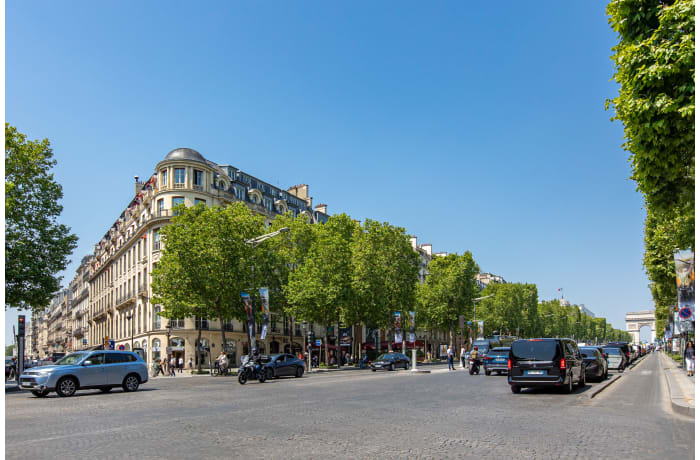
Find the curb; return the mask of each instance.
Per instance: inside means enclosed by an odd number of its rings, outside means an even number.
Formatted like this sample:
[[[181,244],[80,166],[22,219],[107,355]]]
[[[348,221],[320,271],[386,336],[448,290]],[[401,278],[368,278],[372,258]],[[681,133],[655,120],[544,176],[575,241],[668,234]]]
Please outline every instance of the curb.
[[[674,412],[694,418],[694,407],[691,407],[687,402],[685,396],[675,378],[672,374],[672,369],[664,368],[664,373],[669,393],[672,409]]]
[[[594,390],[589,394],[589,399],[591,399],[598,395],[600,393],[607,388],[613,383],[618,380],[622,377],[622,374],[618,374],[616,375],[612,375],[610,378],[600,385]]]

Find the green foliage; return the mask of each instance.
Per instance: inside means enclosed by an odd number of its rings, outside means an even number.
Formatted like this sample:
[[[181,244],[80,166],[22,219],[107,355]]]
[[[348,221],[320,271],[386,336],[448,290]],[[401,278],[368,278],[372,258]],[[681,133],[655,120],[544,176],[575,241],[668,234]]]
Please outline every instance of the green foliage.
[[[630,159],[633,169],[633,177],[650,207],[664,210],[682,203],[692,208],[694,199],[694,0],[679,0],[668,6],[653,0],[612,0],[608,6],[609,21],[613,29],[618,32],[620,41],[613,49],[616,68],[615,80],[620,84],[619,96],[611,101],[615,111],[615,118],[624,123],[626,149],[631,153]]]
[[[161,229],[164,246],[158,266],[154,269],[152,286],[153,294],[152,302],[164,305],[162,316],[169,318],[181,318],[187,316],[199,316],[227,321],[233,319],[244,320],[246,315],[240,297],[241,290],[250,292],[254,283],[251,264],[262,264],[265,259],[254,251],[245,241],[265,232],[263,218],[254,215],[242,202],[226,207],[200,205],[190,208],[180,206],[169,224]],[[222,327],[222,344],[224,332]]]
[[[466,251],[463,255],[449,254],[444,257],[435,257],[428,265],[429,275],[419,289],[419,304],[420,308],[417,314],[421,318],[422,324],[434,325],[443,330],[453,330],[458,323],[460,314],[470,318],[473,307],[473,299],[478,296],[478,288],[474,277],[480,271],[470,252]]]
[[[498,283],[491,283],[481,292],[481,296],[495,295],[494,297],[483,299],[477,305],[477,319],[485,321],[485,331],[497,330],[502,331],[504,335],[513,335],[517,333],[522,337],[540,336],[544,331],[544,324],[538,314],[538,297],[536,285],[531,284],[509,283],[502,284]]]
[[[15,345],[9,345],[7,346],[6,347],[5,356],[8,357],[9,357],[13,356]]]
[[[6,282],[5,295],[6,307],[42,311],[49,303],[51,298],[60,288],[61,278],[54,275],[64,269],[69,262],[68,257],[77,246],[77,236],[70,233],[70,228],[55,221],[63,209],[59,202],[63,195],[61,186],[55,182],[51,169],[56,163],[48,138],[41,141],[27,141],[25,136],[6,122],[5,145],[6,152],[5,175],[6,180],[5,195],[5,278]]]
[[[404,229],[366,219],[364,224],[356,230],[352,244],[352,284],[355,302],[342,312],[344,321],[355,324],[363,323],[372,328],[390,323],[393,312],[402,311],[406,317],[408,311],[415,307],[420,257],[412,248]]]

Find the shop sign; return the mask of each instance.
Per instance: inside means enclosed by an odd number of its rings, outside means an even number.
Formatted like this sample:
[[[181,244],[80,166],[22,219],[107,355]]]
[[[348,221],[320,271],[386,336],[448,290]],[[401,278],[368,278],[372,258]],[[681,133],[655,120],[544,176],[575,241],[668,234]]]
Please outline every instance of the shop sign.
[[[176,346],[178,347],[167,347],[166,350],[167,352],[178,351],[185,351],[185,347],[181,346]]]
[[[152,351],[156,352],[160,352],[160,347],[153,347]]]

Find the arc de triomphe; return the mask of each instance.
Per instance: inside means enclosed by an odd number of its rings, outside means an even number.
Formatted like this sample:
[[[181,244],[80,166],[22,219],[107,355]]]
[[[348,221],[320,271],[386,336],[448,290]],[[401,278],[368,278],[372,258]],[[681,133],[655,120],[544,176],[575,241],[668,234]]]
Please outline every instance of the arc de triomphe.
[[[655,327],[656,325],[655,310],[644,310],[642,311],[626,313],[626,331],[630,333],[633,337],[633,343],[640,344],[640,329],[644,326],[649,326],[651,329],[651,340],[653,341],[656,337],[656,331]]]

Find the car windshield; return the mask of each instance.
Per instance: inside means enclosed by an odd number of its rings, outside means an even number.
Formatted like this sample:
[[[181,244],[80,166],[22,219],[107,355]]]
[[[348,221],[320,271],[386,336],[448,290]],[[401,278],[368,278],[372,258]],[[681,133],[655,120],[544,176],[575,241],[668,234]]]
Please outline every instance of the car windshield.
[[[604,348],[604,350],[607,354],[612,355],[620,355],[621,353],[619,348]]]
[[[55,365],[74,365],[80,363],[87,355],[87,353],[72,353],[55,362]]]
[[[386,353],[381,355],[376,359],[379,360],[385,360],[392,359],[394,355],[389,353]]]
[[[486,341],[475,341],[473,345],[479,347],[480,351],[483,347],[484,349],[489,348],[490,342]]]
[[[526,360],[550,361],[555,359],[557,346],[557,342],[550,340],[528,340],[514,342],[511,349],[515,359]]]

